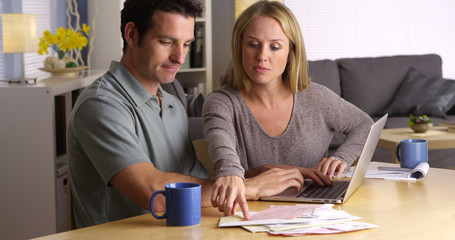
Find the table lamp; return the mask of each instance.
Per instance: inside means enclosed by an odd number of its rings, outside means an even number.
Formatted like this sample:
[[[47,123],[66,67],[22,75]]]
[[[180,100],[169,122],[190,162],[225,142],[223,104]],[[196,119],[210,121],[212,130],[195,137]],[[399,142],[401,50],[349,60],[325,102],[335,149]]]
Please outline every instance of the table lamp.
[[[9,81],[19,82],[23,82],[27,83],[30,80],[37,80],[35,79],[28,79],[24,78],[25,74],[24,67],[24,52],[30,52],[37,51],[38,47],[37,26],[36,14],[8,13],[3,13],[2,16],[3,49],[3,53],[20,53],[21,59],[21,79],[15,79]]]

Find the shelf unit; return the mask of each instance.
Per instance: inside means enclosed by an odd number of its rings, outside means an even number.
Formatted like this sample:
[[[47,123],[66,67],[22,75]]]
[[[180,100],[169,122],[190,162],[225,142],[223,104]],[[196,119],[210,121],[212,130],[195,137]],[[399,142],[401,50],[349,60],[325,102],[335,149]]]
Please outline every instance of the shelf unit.
[[[3,195],[0,199],[1,212],[0,219],[0,239],[27,239],[55,233],[68,230],[66,185],[67,177],[67,162],[65,140],[66,123],[69,118],[77,93],[103,74],[106,70],[85,70],[72,77],[52,77],[40,80],[35,84],[24,85],[0,84],[0,110],[1,114],[0,123],[0,191]]]
[[[196,25],[199,24],[203,25],[203,51],[202,68],[194,68],[180,69],[176,77],[180,81],[184,87],[197,86],[198,83],[204,83],[204,93],[206,94],[210,93],[213,89],[212,56],[212,0],[200,0],[204,7],[204,12],[202,18],[196,18]],[[193,51],[194,47],[190,50]]]
[[[95,20],[96,30],[91,61],[92,68],[108,68],[111,60],[119,61],[121,57],[123,43],[120,31],[120,12],[123,7],[124,0],[88,0],[89,23],[91,24],[95,15],[95,2],[97,2],[98,15]],[[199,68],[180,69],[176,77],[184,87],[195,85],[202,82],[204,85],[204,93],[207,94],[213,90],[212,74],[212,0],[199,0],[204,7],[203,17],[196,19],[196,24],[202,24],[204,28],[203,60],[202,58],[203,66]]]

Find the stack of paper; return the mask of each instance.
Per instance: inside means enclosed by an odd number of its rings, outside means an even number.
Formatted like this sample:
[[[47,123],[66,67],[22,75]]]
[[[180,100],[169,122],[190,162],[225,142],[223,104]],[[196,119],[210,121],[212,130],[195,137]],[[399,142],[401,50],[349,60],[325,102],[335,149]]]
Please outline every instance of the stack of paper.
[[[342,210],[333,209],[333,204],[313,205],[309,205],[277,206],[273,205],[268,209],[258,212],[249,212],[252,216],[249,221],[244,220],[241,211],[233,216],[229,216],[220,218],[219,227],[227,227],[240,226],[254,233],[259,232],[266,232],[271,235],[294,236],[298,236],[312,234],[329,234],[361,230],[376,227],[376,225],[353,221],[361,218],[351,215]]]
[[[429,168],[429,164],[425,162],[419,164],[413,169],[402,168],[396,167],[385,167],[379,166],[377,170],[368,170],[366,173],[365,178],[375,178],[389,180],[393,180],[400,181],[398,180],[411,181],[416,181],[423,180],[426,176],[428,172]],[[339,178],[348,177],[352,177],[352,172],[344,172]]]

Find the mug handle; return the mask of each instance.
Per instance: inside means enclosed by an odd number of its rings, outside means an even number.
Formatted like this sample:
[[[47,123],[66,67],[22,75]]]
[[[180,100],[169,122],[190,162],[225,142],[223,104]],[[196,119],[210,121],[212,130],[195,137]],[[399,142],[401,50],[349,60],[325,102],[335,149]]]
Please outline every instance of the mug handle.
[[[165,195],[165,191],[159,190],[161,191],[157,191],[153,193],[150,199],[150,210],[153,216],[158,219],[163,219],[167,217],[167,212],[165,212],[162,216],[158,216],[154,211],[153,206],[153,202],[156,195],[161,194],[165,197],[166,197]]]
[[[401,143],[399,143],[396,148],[396,157],[399,163],[400,161],[401,163],[401,157],[399,153],[400,153],[400,151]]]

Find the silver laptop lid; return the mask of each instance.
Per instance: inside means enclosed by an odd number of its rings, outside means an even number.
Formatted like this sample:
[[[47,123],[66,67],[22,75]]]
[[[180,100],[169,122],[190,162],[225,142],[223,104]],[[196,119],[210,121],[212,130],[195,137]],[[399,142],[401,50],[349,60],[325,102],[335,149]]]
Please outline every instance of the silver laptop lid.
[[[357,164],[353,173],[350,184],[344,197],[343,202],[347,200],[355,191],[360,185],[365,175],[372,157],[375,150],[383,128],[386,122],[388,115],[389,114],[385,114],[382,118],[377,121],[372,125],[368,136],[365,143]]]

